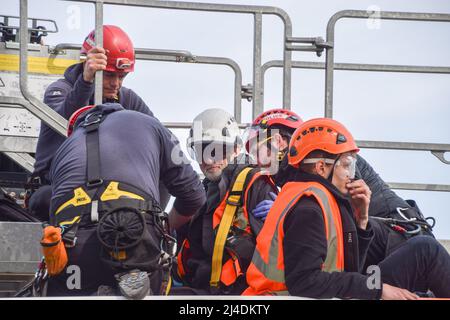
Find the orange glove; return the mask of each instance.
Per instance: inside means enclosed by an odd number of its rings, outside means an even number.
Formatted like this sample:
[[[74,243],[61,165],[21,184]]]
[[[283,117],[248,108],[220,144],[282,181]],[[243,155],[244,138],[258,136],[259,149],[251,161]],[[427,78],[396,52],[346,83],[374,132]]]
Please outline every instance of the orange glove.
[[[48,273],[51,277],[57,275],[63,271],[68,261],[67,253],[63,242],[61,232],[61,228],[52,226],[46,226],[43,231],[43,237],[41,241],[42,248],[45,259],[46,264]]]

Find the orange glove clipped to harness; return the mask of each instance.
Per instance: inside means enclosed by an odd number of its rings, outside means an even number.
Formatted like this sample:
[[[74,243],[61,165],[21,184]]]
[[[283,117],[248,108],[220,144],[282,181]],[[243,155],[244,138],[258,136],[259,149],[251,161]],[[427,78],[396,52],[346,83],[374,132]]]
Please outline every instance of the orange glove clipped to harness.
[[[53,276],[57,275],[63,271],[68,261],[67,253],[63,242],[61,232],[61,228],[52,226],[46,226],[43,231],[43,237],[40,243],[41,243],[47,269],[49,275]]]

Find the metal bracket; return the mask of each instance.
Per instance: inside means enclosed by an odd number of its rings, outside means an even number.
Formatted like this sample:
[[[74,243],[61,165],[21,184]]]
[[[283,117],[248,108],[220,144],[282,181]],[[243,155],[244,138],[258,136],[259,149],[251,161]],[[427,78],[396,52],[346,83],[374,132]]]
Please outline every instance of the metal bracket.
[[[442,162],[445,164],[450,165],[450,161],[445,159],[445,155],[446,151],[431,151],[432,154],[436,157]]]
[[[246,99],[247,101],[251,102],[253,98],[253,92],[254,92],[252,84],[246,84],[248,85],[243,85],[241,88],[241,95],[242,99]]]
[[[50,33],[54,33],[58,32],[58,28],[56,22],[53,20],[48,19],[32,18],[28,18],[28,21],[31,21],[33,27],[28,28],[29,38],[30,43],[41,43],[41,38],[46,36]],[[7,15],[0,15],[0,18],[3,18],[3,20],[0,24],[0,40],[6,42],[10,41],[17,42],[19,34],[20,26],[14,26],[9,23],[11,19],[20,20],[20,17]],[[44,25],[37,25],[41,22],[52,23],[55,28],[52,30],[48,30]]]
[[[325,42],[325,40],[321,37],[310,38],[296,37],[291,37],[286,39],[286,49],[292,51],[314,51],[319,58],[325,49],[333,48],[333,44],[329,42]],[[301,45],[303,46],[295,45],[299,43],[306,44],[310,44],[309,46]]]

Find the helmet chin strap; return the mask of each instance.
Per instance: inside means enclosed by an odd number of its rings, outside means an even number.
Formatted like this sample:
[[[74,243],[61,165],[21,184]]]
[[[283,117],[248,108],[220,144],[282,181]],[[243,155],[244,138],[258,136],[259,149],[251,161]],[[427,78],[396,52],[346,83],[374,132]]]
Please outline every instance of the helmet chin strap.
[[[287,153],[289,148],[289,144],[288,143],[284,149],[279,149],[276,156],[277,159],[280,163],[283,160]],[[288,137],[289,139],[291,138],[289,137]]]
[[[328,176],[327,180],[331,183],[332,183],[332,179],[334,174],[334,164],[332,168],[332,169],[329,176]]]

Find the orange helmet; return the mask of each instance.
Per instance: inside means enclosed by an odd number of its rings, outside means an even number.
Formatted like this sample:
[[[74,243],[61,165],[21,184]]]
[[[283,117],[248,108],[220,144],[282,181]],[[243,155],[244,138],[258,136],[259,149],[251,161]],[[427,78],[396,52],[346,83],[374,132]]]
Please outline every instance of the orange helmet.
[[[321,150],[336,155],[348,152],[358,152],[359,150],[351,134],[342,124],[335,120],[327,118],[317,118],[305,122],[294,132],[289,146],[288,161],[291,166],[298,167],[308,154],[315,150]]]
[[[74,127],[74,126],[80,115],[86,111],[91,109],[95,107],[95,105],[90,105],[81,108],[75,111],[70,117],[68,121],[67,134],[67,136],[69,136],[73,133]]]

